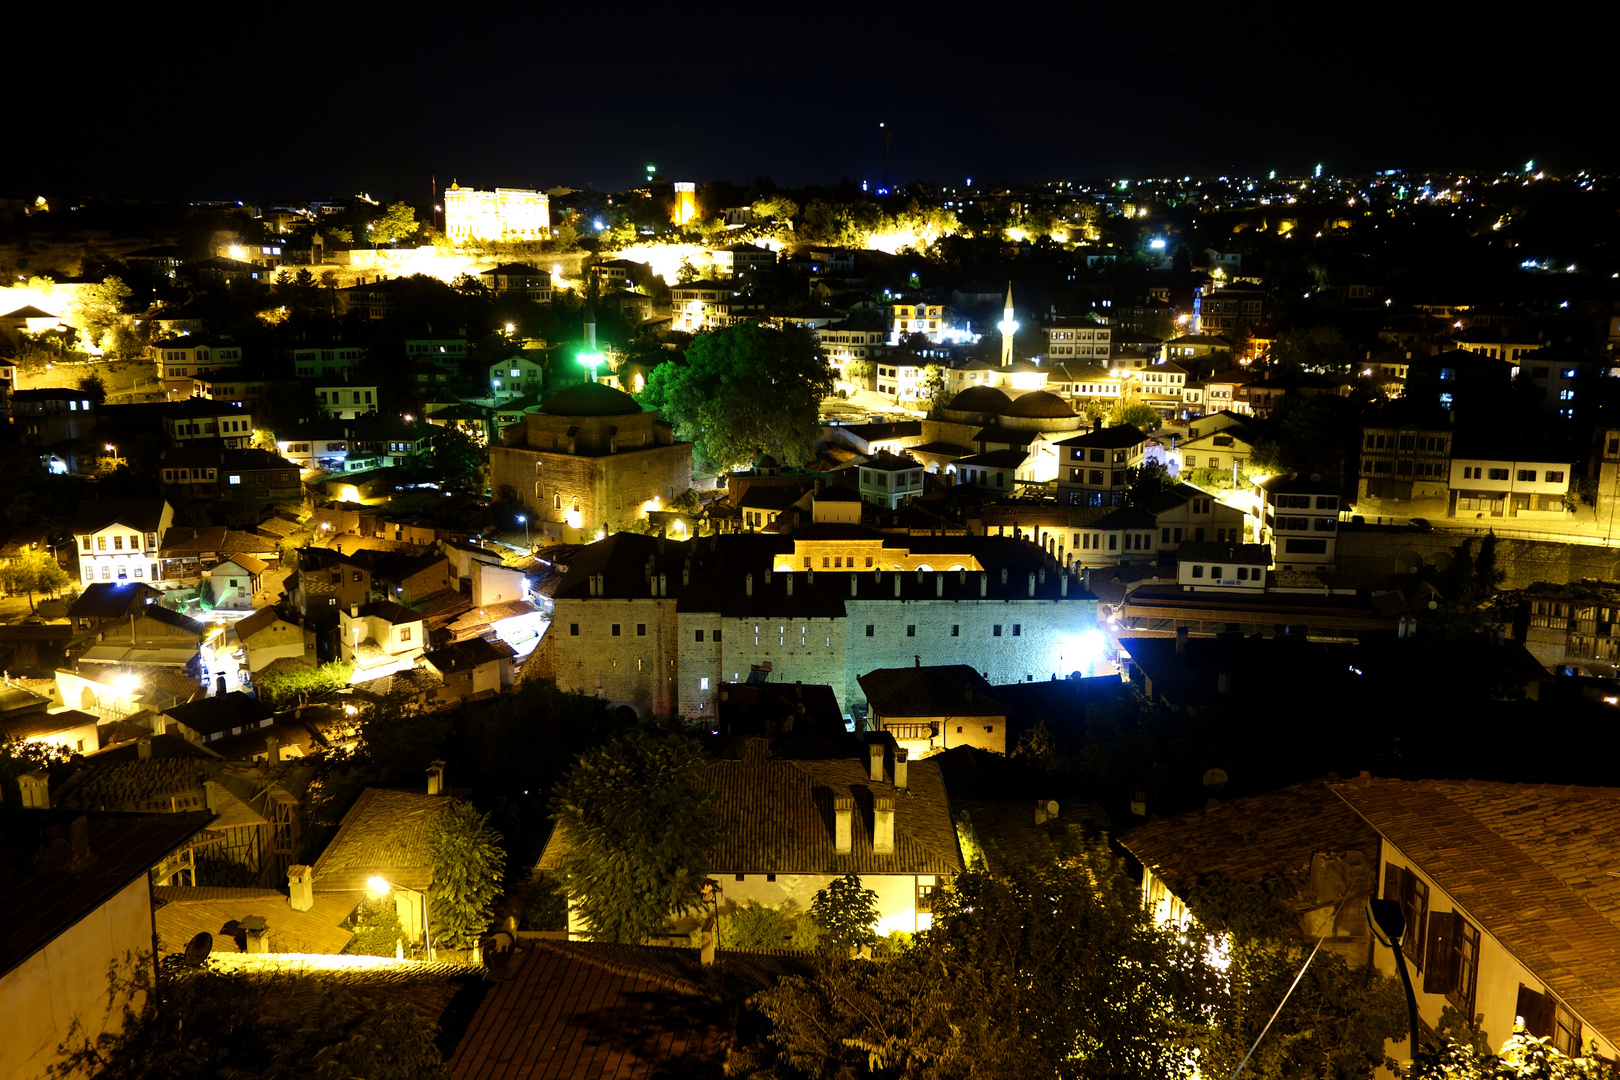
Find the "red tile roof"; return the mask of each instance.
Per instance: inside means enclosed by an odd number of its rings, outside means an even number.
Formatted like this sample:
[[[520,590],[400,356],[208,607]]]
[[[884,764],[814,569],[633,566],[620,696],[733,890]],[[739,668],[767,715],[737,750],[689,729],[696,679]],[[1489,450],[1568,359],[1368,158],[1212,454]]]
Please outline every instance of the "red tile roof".
[[[1461,909],[1607,1039],[1620,1038],[1620,877],[1615,876],[1615,852],[1620,849],[1620,789],[1465,781],[1405,781],[1364,777],[1330,784],[1331,788],[1453,899]]]

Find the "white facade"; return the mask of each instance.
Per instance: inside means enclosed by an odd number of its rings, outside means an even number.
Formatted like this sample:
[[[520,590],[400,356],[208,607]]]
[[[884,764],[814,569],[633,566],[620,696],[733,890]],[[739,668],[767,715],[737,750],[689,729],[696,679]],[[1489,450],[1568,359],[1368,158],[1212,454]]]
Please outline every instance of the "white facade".
[[[75,533],[75,546],[78,553],[81,582],[86,585],[96,582],[139,581],[155,583],[161,579],[159,564],[159,542],[172,523],[174,510],[164,502],[161,522],[156,532],[142,532],[130,526],[114,523],[91,533]]]
[[[535,190],[527,189],[497,188],[491,191],[468,190],[454,183],[443,194],[446,234],[453,243],[459,244],[470,241],[528,241],[548,239],[550,235],[549,197]]]

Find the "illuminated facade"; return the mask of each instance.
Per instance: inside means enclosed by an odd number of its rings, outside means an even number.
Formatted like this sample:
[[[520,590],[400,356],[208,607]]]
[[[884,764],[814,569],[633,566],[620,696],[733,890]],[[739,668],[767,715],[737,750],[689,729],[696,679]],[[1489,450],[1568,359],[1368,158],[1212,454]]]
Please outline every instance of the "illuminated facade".
[[[672,211],[672,221],[677,226],[684,227],[692,223],[697,217],[697,211],[695,195],[695,182],[675,182],[674,187],[674,203]]]
[[[547,195],[531,189],[497,188],[491,191],[465,189],[454,183],[444,192],[445,234],[456,244],[472,241],[526,241],[548,239],[550,235],[549,200]]]

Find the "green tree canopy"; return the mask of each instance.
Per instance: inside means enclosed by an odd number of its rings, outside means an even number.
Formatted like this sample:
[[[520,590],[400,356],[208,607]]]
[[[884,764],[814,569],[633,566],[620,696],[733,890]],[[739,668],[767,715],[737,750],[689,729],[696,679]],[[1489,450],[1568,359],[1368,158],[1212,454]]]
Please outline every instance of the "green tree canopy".
[[[367,226],[368,236],[375,245],[391,244],[416,234],[420,227],[413,208],[404,202],[395,202]]]
[[[483,495],[488,483],[488,448],[461,427],[443,427],[436,430],[433,438],[432,470],[448,490]]]
[[[1184,1077],[1192,1074],[1197,1037],[1205,1030],[1207,1011],[1218,1003],[1220,981],[1199,938],[1153,925],[1124,876],[1097,855],[1060,864],[1020,869],[1007,878],[972,872],[958,877],[954,891],[936,897],[933,928],[919,936],[916,947],[885,964],[827,958],[814,978],[788,978],[755,1000],[774,1026],[772,1050],[736,1057],[728,1069],[733,1075],[833,1077],[1059,1077],[1063,1078]]]
[[[752,461],[760,454],[770,453],[788,465],[804,465],[813,458],[815,442],[820,430],[819,405],[833,391],[833,374],[810,330],[796,326],[776,329],[749,322],[695,338],[682,359],[654,367],[640,396],[643,403],[657,408],[675,427],[677,437],[694,442],[694,454],[700,468],[724,471]]]
[[[860,876],[852,873],[833,881],[825,888],[817,892],[812,902],[811,913],[818,925],[824,929],[828,944],[842,948],[869,946],[876,941],[875,928],[879,920],[876,891],[862,887]]]
[[[567,842],[559,877],[571,904],[581,914],[594,940],[638,945],[663,929],[672,913],[691,909],[696,903],[715,836],[709,791],[701,784],[702,757],[697,743],[683,736],[636,731],[617,736],[604,745],[583,753],[560,785],[552,801],[553,815]]]
[[[53,594],[69,585],[72,579],[57,562],[53,552],[46,545],[24,546],[0,570],[0,576],[9,594],[21,592],[28,594],[31,612],[34,610],[34,596],[35,592]]]
[[[1108,422],[1110,426],[1118,426],[1128,424],[1135,426],[1144,433],[1150,433],[1161,426],[1163,420],[1152,407],[1140,402],[1131,403],[1121,400],[1114,405],[1108,414]]]
[[[425,845],[433,865],[433,880],[430,895],[431,931],[435,947],[470,949],[490,927],[496,903],[501,895],[506,859],[501,836],[490,826],[488,817],[469,803],[456,801],[433,817],[425,833]]]

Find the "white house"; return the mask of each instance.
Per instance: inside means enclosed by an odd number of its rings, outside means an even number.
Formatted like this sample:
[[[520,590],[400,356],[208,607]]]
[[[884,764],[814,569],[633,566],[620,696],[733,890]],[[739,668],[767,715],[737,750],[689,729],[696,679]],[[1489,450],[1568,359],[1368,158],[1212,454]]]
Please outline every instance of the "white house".
[[[159,541],[173,522],[174,510],[167,501],[159,499],[85,501],[80,504],[73,528],[74,541],[79,560],[80,583],[123,581],[158,582],[161,578],[159,563]]]

